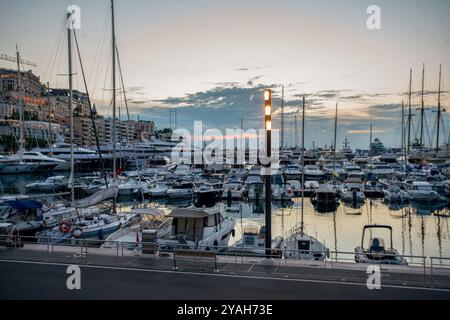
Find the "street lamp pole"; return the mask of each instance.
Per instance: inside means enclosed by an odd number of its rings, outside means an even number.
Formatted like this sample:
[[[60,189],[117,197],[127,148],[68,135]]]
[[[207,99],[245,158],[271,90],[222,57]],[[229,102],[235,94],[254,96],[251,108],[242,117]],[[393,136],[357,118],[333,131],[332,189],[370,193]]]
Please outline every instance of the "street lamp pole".
[[[266,141],[266,155],[269,160],[266,165],[265,176],[265,239],[266,255],[269,256],[271,255],[271,246],[272,242],[271,227],[271,197],[272,193],[271,186],[271,174],[270,170],[271,166],[271,146],[272,118],[272,108],[271,104],[272,96],[272,91],[268,88],[264,93],[265,106],[264,109],[265,119]]]

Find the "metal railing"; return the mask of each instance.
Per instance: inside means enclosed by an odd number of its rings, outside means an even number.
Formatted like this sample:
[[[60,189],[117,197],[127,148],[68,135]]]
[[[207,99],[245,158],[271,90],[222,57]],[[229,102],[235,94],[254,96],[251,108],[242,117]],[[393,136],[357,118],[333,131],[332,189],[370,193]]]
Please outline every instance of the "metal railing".
[[[132,242],[108,241],[93,239],[68,239],[64,242],[56,243],[56,239],[49,237],[35,237],[0,235],[0,248],[5,247],[0,252],[0,259],[40,261],[86,265],[104,265],[125,268],[143,268],[199,272],[268,274],[287,277],[299,277],[314,276],[314,272],[309,272],[306,268],[319,270],[318,276],[326,275],[332,277],[334,272],[344,272],[350,278],[354,270],[361,274],[366,272],[366,268],[369,264],[383,266],[383,271],[396,274],[410,274],[423,275],[423,286],[433,286],[443,283],[450,286],[450,257],[431,257],[408,255],[394,255],[408,260],[408,265],[395,266],[387,265],[381,260],[368,263],[355,263],[355,252],[331,251],[319,251],[274,249],[270,256],[265,255],[265,249],[252,247],[219,247],[204,247],[188,248],[184,247],[163,248],[152,242]],[[154,252],[150,255],[142,252],[149,248],[153,248]],[[393,257],[392,253],[379,256]]]

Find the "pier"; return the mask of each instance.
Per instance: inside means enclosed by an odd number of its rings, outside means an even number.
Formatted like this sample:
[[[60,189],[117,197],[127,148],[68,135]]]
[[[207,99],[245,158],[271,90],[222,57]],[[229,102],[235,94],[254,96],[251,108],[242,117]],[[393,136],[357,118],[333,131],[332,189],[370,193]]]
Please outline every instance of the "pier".
[[[89,299],[93,298],[122,299],[267,299],[275,300],[284,299],[450,299],[450,259],[438,258],[415,257],[416,264],[408,266],[381,265],[381,290],[371,290],[367,288],[367,264],[358,264],[345,261],[345,252],[331,252],[331,259],[323,261],[308,261],[261,257],[236,254],[232,256],[218,252],[192,251],[188,253],[173,251],[150,254],[142,254],[142,243],[117,243],[109,242],[107,248],[90,247],[87,243],[69,246],[62,245],[23,243],[19,248],[0,247],[0,282],[9,289],[2,291],[1,299],[48,299],[56,296],[63,299]],[[77,265],[81,267],[82,290],[71,292],[64,286],[67,278],[66,270],[69,265]],[[334,255],[342,258],[333,259]]]

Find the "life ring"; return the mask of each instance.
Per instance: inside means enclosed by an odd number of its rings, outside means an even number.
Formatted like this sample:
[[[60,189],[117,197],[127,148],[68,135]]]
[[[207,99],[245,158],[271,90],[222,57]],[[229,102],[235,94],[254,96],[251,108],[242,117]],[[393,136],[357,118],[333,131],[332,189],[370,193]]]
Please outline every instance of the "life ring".
[[[68,222],[64,222],[60,224],[59,230],[63,233],[69,233],[71,229],[71,227],[69,223]]]

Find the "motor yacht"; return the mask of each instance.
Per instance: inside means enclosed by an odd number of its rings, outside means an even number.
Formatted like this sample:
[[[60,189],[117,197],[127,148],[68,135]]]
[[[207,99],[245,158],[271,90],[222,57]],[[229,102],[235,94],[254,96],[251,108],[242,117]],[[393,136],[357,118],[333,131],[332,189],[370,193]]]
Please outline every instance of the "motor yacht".
[[[234,220],[230,218],[224,218],[216,208],[176,208],[169,215],[172,220],[172,226],[170,234],[166,237],[158,238],[157,243],[162,250],[187,249],[212,250],[218,250],[223,249],[228,246],[229,238],[235,234],[234,228],[235,224]]]

